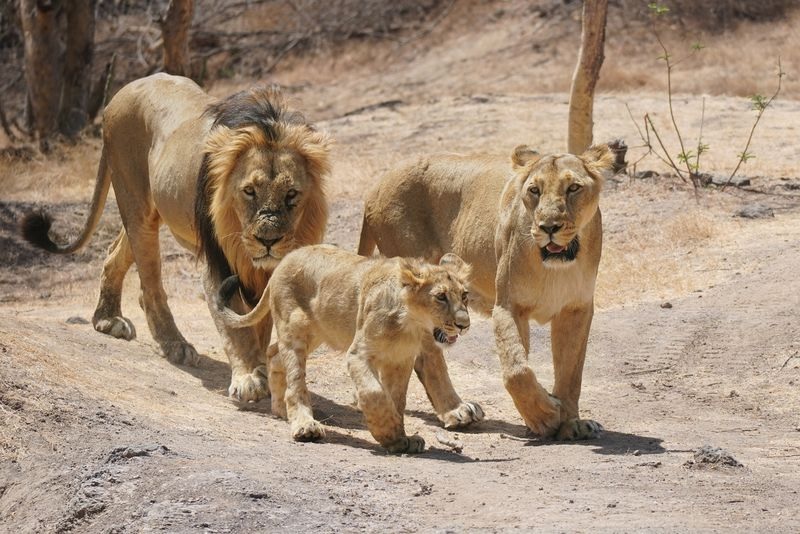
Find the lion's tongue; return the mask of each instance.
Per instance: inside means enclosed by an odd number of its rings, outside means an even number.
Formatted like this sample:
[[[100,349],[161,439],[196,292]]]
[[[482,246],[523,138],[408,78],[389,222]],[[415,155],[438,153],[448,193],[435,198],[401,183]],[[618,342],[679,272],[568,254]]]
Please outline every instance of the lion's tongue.
[[[556,254],[560,253],[564,251],[566,247],[560,246],[552,242],[546,245],[546,247],[547,251],[551,253]]]

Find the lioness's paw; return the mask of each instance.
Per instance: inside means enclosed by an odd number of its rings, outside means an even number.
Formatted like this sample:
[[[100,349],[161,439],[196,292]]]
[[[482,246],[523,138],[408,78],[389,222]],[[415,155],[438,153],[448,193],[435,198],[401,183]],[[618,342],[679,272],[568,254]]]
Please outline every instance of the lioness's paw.
[[[292,438],[296,441],[306,442],[324,439],[325,433],[323,426],[315,420],[311,420],[298,424],[292,424]]]
[[[533,433],[543,437],[550,437],[555,435],[559,428],[561,423],[560,414],[560,401],[555,397],[547,394],[546,401],[538,403],[538,409],[536,414],[522,414],[526,424]]]
[[[193,345],[185,341],[166,342],[162,347],[165,357],[172,363],[181,365],[198,366],[200,361],[199,355]]]
[[[591,439],[597,438],[604,430],[603,426],[598,422],[591,420],[584,420],[576,418],[565,421],[561,424],[556,435],[556,439],[568,441]]]
[[[425,447],[425,442],[423,438],[417,435],[405,436],[385,446],[388,452],[397,454],[404,453],[414,454],[423,452]]]
[[[252,370],[250,373],[240,372],[238,373],[234,371],[229,388],[229,397],[241,402],[255,402],[267,396],[269,392],[266,366],[261,365]]]
[[[457,408],[446,413],[442,418],[445,428],[449,429],[454,428],[464,427],[480,421],[484,419],[484,413],[481,407],[477,403],[471,402],[462,402]]]
[[[136,337],[136,331],[132,322],[127,318],[119,316],[106,319],[101,319],[94,321],[94,327],[96,331],[109,335],[113,337],[130,341]]]

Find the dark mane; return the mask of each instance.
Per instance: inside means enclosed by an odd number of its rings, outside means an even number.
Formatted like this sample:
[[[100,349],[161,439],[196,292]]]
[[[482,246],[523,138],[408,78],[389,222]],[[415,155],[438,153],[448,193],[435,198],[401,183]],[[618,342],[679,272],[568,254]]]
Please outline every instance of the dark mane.
[[[277,142],[283,134],[285,125],[303,125],[312,129],[301,113],[288,110],[277,86],[251,88],[232,95],[209,106],[204,112],[204,116],[213,118],[211,132],[221,126],[233,130],[254,126],[260,129],[270,142]],[[203,257],[207,263],[213,279],[222,280],[233,274],[233,270],[217,239],[214,224],[210,212],[213,190],[211,186],[209,172],[209,154],[205,153],[201,165],[196,186],[195,216],[198,241],[198,257]]]

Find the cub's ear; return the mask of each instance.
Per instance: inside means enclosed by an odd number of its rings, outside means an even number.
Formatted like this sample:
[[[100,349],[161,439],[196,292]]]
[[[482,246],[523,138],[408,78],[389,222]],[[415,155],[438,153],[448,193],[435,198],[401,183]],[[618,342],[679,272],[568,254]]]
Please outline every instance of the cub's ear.
[[[472,270],[471,265],[463,261],[460,257],[453,253],[447,253],[439,260],[439,265],[445,267],[465,282],[470,278]]]
[[[596,145],[589,148],[582,154],[579,157],[583,162],[590,174],[600,178],[606,179],[611,177],[626,168],[625,156],[627,152],[627,146],[623,140],[615,140],[608,143]]]
[[[425,282],[423,274],[421,271],[421,266],[418,261],[410,260],[412,259],[400,258],[400,281],[403,286],[409,286],[415,289],[421,287]]]
[[[519,145],[514,150],[511,157],[512,163],[515,170],[518,170],[529,165],[537,161],[541,158],[541,154],[539,152],[527,145]]]

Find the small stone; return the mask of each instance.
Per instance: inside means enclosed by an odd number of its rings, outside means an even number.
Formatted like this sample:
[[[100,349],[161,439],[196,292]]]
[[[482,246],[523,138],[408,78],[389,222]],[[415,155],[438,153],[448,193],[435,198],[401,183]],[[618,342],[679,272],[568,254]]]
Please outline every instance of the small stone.
[[[637,449],[638,450],[634,450],[632,454],[635,456],[639,456],[641,455],[641,451]]]
[[[673,306],[669,301],[665,301],[660,304],[660,307],[664,309],[671,309]]]
[[[774,212],[771,207],[760,204],[754,204],[749,204],[744,206],[734,213],[734,217],[748,218],[751,219],[770,218],[774,217]]]

